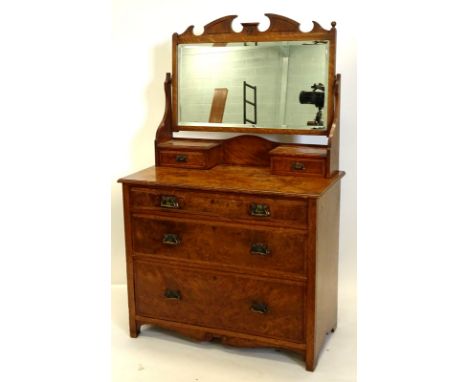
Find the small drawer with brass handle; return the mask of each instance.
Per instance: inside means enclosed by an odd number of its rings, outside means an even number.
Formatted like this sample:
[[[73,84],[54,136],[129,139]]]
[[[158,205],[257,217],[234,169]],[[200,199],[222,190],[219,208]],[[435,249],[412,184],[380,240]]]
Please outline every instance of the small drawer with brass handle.
[[[179,203],[177,197],[173,196],[169,196],[161,195],[160,202],[160,206],[164,208],[169,208],[176,209],[180,208]]]
[[[175,234],[168,233],[163,235],[162,243],[166,245],[176,246],[180,244],[181,242],[181,240],[179,236]]]
[[[271,251],[270,250],[265,244],[261,243],[255,243],[251,245],[251,247],[250,251],[251,255],[255,255],[264,256],[270,255]]]
[[[179,290],[175,290],[167,288],[164,293],[164,297],[168,299],[175,300],[181,300],[181,294]]]
[[[251,216],[260,217],[268,217],[271,215],[270,210],[268,205],[264,204],[261,204],[253,203],[251,204],[250,205],[250,214]]]
[[[325,176],[328,152],[326,147],[321,148],[313,147],[301,147],[284,145],[280,145],[269,152],[270,156],[270,161],[272,174],[277,175],[294,175]]]
[[[182,151],[177,151],[161,150],[159,153],[159,161],[161,166],[175,167],[194,168],[206,168],[206,158],[204,152]]]
[[[186,163],[187,161],[187,155],[181,154],[177,154],[175,158],[175,161],[178,163]]]
[[[294,170],[302,170],[302,171],[306,169],[305,164],[301,162],[293,162],[291,165],[291,169]]]
[[[183,148],[185,141],[177,141],[179,143],[174,143],[175,141],[170,142],[159,144],[157,151],[159,166],[201,169],[208,169],[215,166],[221,162],[222,154],[221,146],[219,142],[215,143],[209,143],[206,145],[197,147],[192,145],[188,145],[188,142]]]
[[[260,302],[255,301],[251,303],[250,309],[251,311],[256,313],[263,314],[267,314],[269,310],[267,304]]]

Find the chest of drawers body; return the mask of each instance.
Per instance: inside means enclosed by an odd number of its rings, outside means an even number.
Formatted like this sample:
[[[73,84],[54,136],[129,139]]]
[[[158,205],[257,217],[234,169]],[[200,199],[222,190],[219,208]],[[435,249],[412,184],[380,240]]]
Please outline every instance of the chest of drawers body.
[[[326,334],[336,329],[340,179],[344,173],[338,172],[331,178],[298,177],[272,175],[269,168],[220,165],[208,170],[162,167],[152,167],[122,179],[123,186],[130,329],[131,337],[139,335],[141,324],[151,324],[173,330],[198,340],[210,340],[215,338],[228,345],[251,347],[257,346],[289,349],[304,354],[307,370],[313,370]]]

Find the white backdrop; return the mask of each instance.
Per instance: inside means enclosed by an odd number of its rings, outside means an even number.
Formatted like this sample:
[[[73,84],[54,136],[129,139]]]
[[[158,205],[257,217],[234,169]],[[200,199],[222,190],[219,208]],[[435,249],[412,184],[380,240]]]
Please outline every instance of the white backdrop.
[[[283,14],[304,23],[306,30],[314,19],[327,26],[332,19],[338,22],[338,71],[343,74],[343,90],[341,168],[348,172],[343,182],[340,283],[354,275],[356,203],[356,98],[355,35],[359,26],[359,232],[359,312],[358,381],[468,381],[466,363],[467,325],[457,324],[467,322],[466,295],[468,190],[466,181],[467,131],[464,116],[468,79],[466,46],[466,13],[456,1],[418,3],[406,1],[377,2],[268,0],[226,2],[134,0],[34,1],[0,2],[0,38],[2,42],[2,68],[0,72],[1,129],[2,197],[2,301],[12,314],[2,314],[2,344],[9,354],[0,371],[0,380],[33,380],[43,375],[50,381],[83,381],[92,373],[101,381],[110,380],[110,307],[108,261],[108,230],[112,219],[113,281],[124,283],[123,233],[120,190],[115,179],[152,163],[154,131],[162,115],[164,73],[170,69],[170,36],[192,24],[201,25],[226,14],[240,14],[240,21],[260,21],[264,12]],[[112,188],[112,216],[108,212],[109,184]],[[449,155],[441,161],[441,146]],[[113,28],[108,13],[113,11]]]
[[[190,25],[195,25],[195,33],[200,32],[204,25],[217,18],[231,14],[240,16],[235,20],[234,28],[241,29],[240,22],[260,22],[260,29],[265,30],[269,24],[265,13],[277,13],[301,22],[301,30],[311,30],[313,19],[329,30],[331,21],[337,21],[337,72],[342,74],[341,147],[340,156],[340,169],[347,171],[342,183],[341,234],[340,239],[340,281],[354,283],[356,267],[356,47],[353,9],[334,5],[324,2],[318,3],[295,1],[238,1],[230,3],[201,0],[196,1],[180,0],[174,2],[147,0],[114,0],[113,4],[111,68],[112,86],[111,112],[112,124],[112,148],[111,173],[113,181],[111,186],[112,256],[112,282],[117,284],[126,282],[123,220],[121,186],[115,182],[118,178],[155,164],[153,142],[156,130],[164,111],[164,100],[163,83],[166,72],[171,72],[171,37],[174,32],[181,33]],[[274,139],[281,140],[277,135]]]

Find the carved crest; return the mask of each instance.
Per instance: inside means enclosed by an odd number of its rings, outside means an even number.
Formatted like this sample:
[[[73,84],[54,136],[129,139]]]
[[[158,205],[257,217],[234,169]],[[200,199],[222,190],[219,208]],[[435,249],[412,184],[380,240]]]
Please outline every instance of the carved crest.
[[[172,79],[169,84],[172,90],[171,121],[166,117],[164,126],[171,126],[173,131],[215,131],[252,132],[251,127],[205,126],[193,126],[185,125],[181,127],[178,122],[179,105],[178,82],[178,64],[179,44],[210,44],[214,47],[225,47],[228,43],[287,42],[294,41],[311,42],[315,44],[328,42],[328,84],[333,84],[335,80],[336,50],[336,22],[331,22],[331,28],[327,30],[314,20],[312,30],[304,32],[300,30],[300,23],[287,17],[267,12],[265,16],[269,19],[270,23],[267,29],[262,32],[259,28],[260,22],[247,22],[241,23],[243,29],[237,33],[232,27],[237,15],[230,15],[219,18],[205,25],[202,33],[197,36],[194,32],[194,25],[189,26],[181,35],[174,32],[172,42],[173,46]],[[333,121],[334,103],[333,92],[329,91],[327,97],[327,135],[329,132]],[[256,128],[256,132],[270,133],[295,134],[301,133],[305,130],[283,129],[270,130],[266,128]],[[315,134],[320,135],[324,134],[319,130],[307,130],[307,135]],[[166,96],[171,93],[167,91]]]
[[[203,33],[199,35],[195,35],[193,31],[194,25],[190,26],[181,34],[176,34],[177,40],[182,43],[187,42],[208,42],[221,41],[229,36],[230,41],[236,40],[243,41],[247,38],[251,39],[253,35],[262,38],[270,38],[276,34],[281,35],[283,39],[286,37],[301,39],[311,38],[334,39],[336,22],[332,21],[330,30],[324,29],[318,22],[314,21],[312,30],[308,32],[303,32],[299,29],[300,25],[298,22],[287,17],[271,13],[264,14],[269,18],[270,22],[268,29],[262,32],[258,29],[259,23],[241,23],[243,29],[239,32],[235,32],[232,27],[232,24],[237,15],[228,15],[215,20],[205,25]]]

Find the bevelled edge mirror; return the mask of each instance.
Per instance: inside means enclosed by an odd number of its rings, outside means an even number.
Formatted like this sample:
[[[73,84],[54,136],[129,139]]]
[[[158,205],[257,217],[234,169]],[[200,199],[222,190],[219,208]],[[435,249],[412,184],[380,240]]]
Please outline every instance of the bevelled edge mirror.
[[[332,21],[330,30],[326,30],[314,21],[312,30],[308,32],[300,31],[298,22],[283,16],[267,13],[271,25],[263,32],[258,29],[259,23],[241,23],[243,29],[237,33],[231,28],[236,15],[225,16],[205,25],[203,33],[197,36],[193,33],[194,26],[189,27],[181,34],[173,33],[173,51],[171,87],[172,92],[171,119],[172,131],[193,131],[234,132],[256,134],[278,134],[329,135],[334,120],[335,108],[336,23]]]

